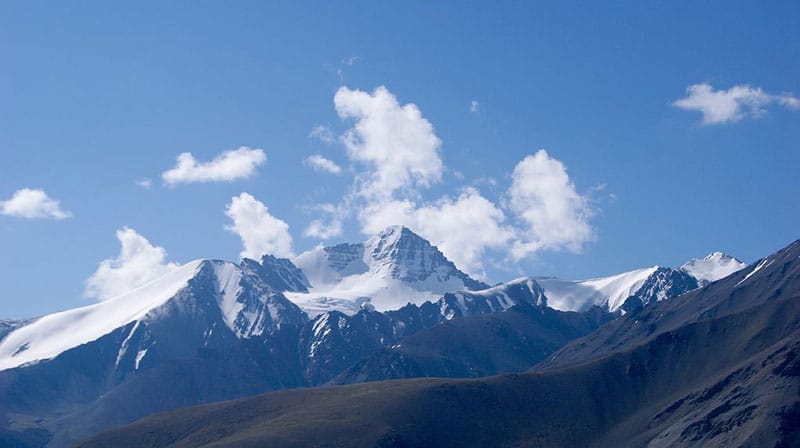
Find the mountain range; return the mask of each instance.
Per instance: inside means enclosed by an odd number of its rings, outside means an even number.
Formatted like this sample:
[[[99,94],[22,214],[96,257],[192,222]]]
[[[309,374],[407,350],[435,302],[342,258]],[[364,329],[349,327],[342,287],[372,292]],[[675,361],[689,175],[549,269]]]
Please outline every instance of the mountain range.
[[[800,240],[729,276],[669,300],[654,301],[614,319],[582,337],[573,340],[525,372],[473,379],[420,378],[370,382],[345,386],[281,391],[237,400],[188,408],[151,416],[125,427],[103,433],[75,446],[86,448],[109,446],[279,446],[482,447],[614,446],[651,447],[698,446],[791,447],[800,445]]]
[[[577,338],[594,334],[616,322],[645,312],[655,304],[691,291],[712,288],[721,277],[731,277],[745,264],[718,252],[679,268],[649,267],[605,278],[578,281],[525,277],[491,287],[458,269],[437,248],[405,227],[393,226],[361,243],[314,249],[289,260],[266,255],[259,260],[245,259],[238,263],[216,260],[194,260],[124,295],[88,306],[23,321],[0,321],[0,444],[12,446],[61,446],[116,425],[127,423],[155,412],[282,389],[411,377],[476,377],[522,371],[551,357],[556,351]]]

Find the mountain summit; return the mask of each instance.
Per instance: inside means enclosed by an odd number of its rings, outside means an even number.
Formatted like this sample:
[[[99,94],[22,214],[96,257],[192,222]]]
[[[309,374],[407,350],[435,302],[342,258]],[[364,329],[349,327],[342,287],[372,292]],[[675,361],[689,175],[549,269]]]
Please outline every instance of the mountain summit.
[[[722,252],[713,252],[702,259],[693,258],[680,267],[681,269],[696,278],[701,286],[718,280],[728,276],[746,267],[746,264],[735,258]]]
[[[289,298],[299,304],[304,310],[313,315],[332,310],[353,314],[364,306],[370,306],[380,311],[400,308],[408,303],[420,304],[428,300],[435,301],[441,294],[463,290],[484,290],[489,286],[474,279],[460,270],[435,246],[406,227],[400,226],[390,226],[362,243],[353,244],[345,243],[329,247],[317,248],[299,255],[293,261],[306,275],[311,284],[308,293],[296,292],[286,294]]]

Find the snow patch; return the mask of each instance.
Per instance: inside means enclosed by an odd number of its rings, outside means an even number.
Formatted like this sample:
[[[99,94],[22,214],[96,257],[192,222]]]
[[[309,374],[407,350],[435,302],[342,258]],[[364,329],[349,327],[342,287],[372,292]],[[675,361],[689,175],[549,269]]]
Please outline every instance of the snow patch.
[[[127,336],[123,341],[120,347],[115,363],[115,368],[118,368],[120,362],[126,353],[127,352],[130,339],[132,338],[140,325],[140,321],[137,320],[131,330]]]
[[[756,273],[762,269],[767,267],[771,265],[773,261],[769,259],[765,258],[760,261],[758,265],[741,280],[734,286],[734,288],[738,287],[746,281]]]
[[[138,370],[141,362],[143,360],[147,353],[148,349],[143,349],[138,352],[136,356],[135,363],[135,370]]]

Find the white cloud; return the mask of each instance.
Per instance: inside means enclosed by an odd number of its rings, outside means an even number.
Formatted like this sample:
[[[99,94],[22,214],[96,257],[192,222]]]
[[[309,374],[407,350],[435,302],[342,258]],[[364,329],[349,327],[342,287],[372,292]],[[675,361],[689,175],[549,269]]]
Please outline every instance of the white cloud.
[[[172,186],[183,183],[208,182],[227,182],[250,177],[255,173],[256,168],[266,161],[266,153],[261,149],[252,149],[244,146],[234,150],[225,151],[210,162],[202,163],[197,161],[192,154],[188,152],[180,154],[177,158],[177,166],[163,173],[162,177],[167,185]]]
[[[147,283],[165,274],[179,265],[166,262],[167,253],[164,248],[152,245],[148,240],[129,227],[124,227],[116,232],[116,236],[121,245],[121,252],[116,258],[103,260],[96,271],[86,282],[85,295],[103,301],[121,295]]]
[[[474,100],[472,100],[470,104],[470,112],[474,113],[478,113],[480,110],[480,105],[478,101]]]
[[[0,214],[8,216],[18,217],[32,219],[38,218],[59,219],[65,219],[72,216],[70,212],[62,209],[58,201],[49,197],[44,190],[38,189],[24,188],[16,191],[10,199],[4,201],[0,201]]]
[[[357,191],[360,195],[378,200],[391,197],[397,190],[419,187],[426,187],[441,180],[443,167],[439,152],[441,143],[429,121],[423,117],[415,104],[400,105],[393,94],[381,85],[371,93],[341,87],[335,95],[334,102],[337,113],[343,119],[355,119],[355,124],[341,138],[346,147],[349,159],[367,166],[367,172],[359,177]]]
[[[800,99],[794,96],[790,93],[784,93],[774,96],[775,100],[781,105],[792,110],[796,110],[800,109]]]
[[[321,239],[325,240],[342,235],[342,221],[336,218],[333,218],[326,223],[322,220],[318,219],[312,220],[304,231],[303,235],[307,237]]]
[[[594,239],[595,232],[589,221],[594,213],[587,198],[578,193],[562,162],[552,157],[544,150],[539,150],[535,154],[525,157],[515,168],[512,174],[512,184],[507,192],[508,208],[518,216],[524,225],[512,247],[512,256],[517,260],[534,252],[545,249],[557,250],[565,248],[575,252],[579,252],[583,244]]]
[[[715,90],[709,83],[701,83],[688,86],[686,90],[687,96],[673,102],[672,105],[685,110],[702,112],[703,118],[703,124],[710,125],[736,122],[747,117],[758,117],[766,113],[766,106],[772,103],[777,103],[782,106],[791,109],[800,109],[800,100],[788,93],[775,95],[764,92],[761,88],[744,85],[738,85],[726,90]]]
[[[402,200],[370,204],[359,214],[362,224],[362,230],[368,234],[374,234],[391,225],[405,225],[433,243],[452,261],[459,267],[473,274],[482,275],[484,254],[489,249],[500,249],[506,246],[514,234],[514,230],[504,224],[505,216],[503,211],[473,188],[466,187],[456,199],[445,196],[432,203],[419,206],[409,200]]]
[[[354,120],[353,125],[339,139],[346,147],[348,159],[356,170],[351,190],[338,206],[316,207],[329,216],[325,219],[313,219],[305,230],[304,235],[323,239],[341,235],[344,220],[355,215],[363,233],[374,234],[391,225],[405,225],[438,246],[444,254],[461,268],[473,274],[482,275],[486,256],[489,251],[510,251],[516,260],[540,250],[579,250],[583,243],[593,238],[594,230],[589,223],[592,212],[588,198],[577,193],[562,163],[551,157],[543,150],[522,160],[514,170],[512,186],[504,196],[508,210],[483,196],[475,187],[464,187],[456,197],[445,195],[433,200],[423,199],[423,190],[440,181],[445,168],[439,153],[441,143],[431,124],[414,104],[400,105],[394,95],[383,86],[370,93],[341,87],[334,97],[335,110],[343,120]],[[480,178],[475,183],[484,183],[493,188],[498,184],[494,178]],[[515,216],[514,222],[508,222],[505,214],[510,211]],[[456,180],[464,176],[451,169]]]
[[[143,188],[148,189],[152,188],[152,180],[149,178],[142,178],[135,181],[136,185]]]
[[[340,166],[333,161],[322,156],[318,154],[314,154],[307,157],[304,161],[305,164],[311,168],[316,171],[324,171],[336,175],[341,174],[342,170]]]
[[[324,219],[315,219],[310,222],[304,231],[303,236],[311,238],[324,239],[322,240],[333,238],[341,235],[343,231],[343,220],[348,213],[346,206],[338,206],[328,203],[324,203],[311,207],[317,211],[322,212],[328,215],[327,223]]]
[[[332,144],[336,142],[336,138],[333,132],[329,127],[322,125],[318,125],[313,128],[309,134],[309,137],[316,139],[324,143],[328,144]]]
[[[248,193],[242,193],[238,196],[234,196],[226,210],[226,215],[234,222],[225,229],[238,235],[242,241],[243,249],[240,255],[243,258],[259,259],[263,254],[269,254],[279,257],[293,257],[292,246],[292,238],[289,232],[289,227],[287,223],[271,215],[265,205]]]

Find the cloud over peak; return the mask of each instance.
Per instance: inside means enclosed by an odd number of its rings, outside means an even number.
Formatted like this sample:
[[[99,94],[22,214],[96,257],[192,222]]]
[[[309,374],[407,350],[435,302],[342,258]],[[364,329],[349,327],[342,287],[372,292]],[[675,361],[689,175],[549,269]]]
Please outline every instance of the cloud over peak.
[[[382,85],[371,93],[342,87],[334,95],[334,106],[341,119],[354,120],[354,125],[341,136],[350,159],[367,167],[368,171],[360,177],[357,192],[364,197],[387,198],[398,190],[417,187],[425,187],[442,180],[443,164],[439,154],[441,143],[429,121],[423,117],[418,107],[411,103],[401,106],[394,95]]]
[[[110,258],[102,261],[95,272],[85,283],[85,295],[103,301],[121,295],[162,276],[179,265],[166,261],[167,251],[162,247],[152,245],[147,239],[129,227],[124,227],[116,232],[116,236],[122,246],[119,255],[115,258]]]
[[[594,214],[587,197],[578,193],[562,162],[550,156],[546,150],[542,149],[533,154],[527,156],[517,164],[512,174],[512,183],[507,192],[508,207],[524,224],[519,232],[519,236],[512,248],[512,256],[518,260],[533,252],[543,249],[567,249],[575,252],[580,251],[583,244],[592,240],[595,234],[594,230],[589,221]]]
[[[49,197],[44,190],[38,189],[23,188],[16,191],[9,200],[0,201],[0,214],[10,216],[31,219],[55,219],[59,220],[68,218],[72,216],[70,212],[62,209],[58,201]]]
[[[250,177],[255,173],[257,167],[264,163],[267,157],[263,149],[254,149],[243,146],[237,149],[225,151],[209,162],[200,162],[189,152],[182,153],[177,158],[176,166],[162,174],[162,178],[167,185],[172,186],[188,183],[213,182],[229,182]]]
[[[371,93],[342,87],[335,93],[334,106],[341,119],[352,124],[338,139],[344,145],[348,159],[355,170],[350,191],[338,205],[322,204],[314,208],[327,215],[327,219],[312,219],[303,236],[324,239],[341,235],[344,219],[355,217],[363,234],[374,234],[391,225],[405,225],[436,245],[458,266],[475,275],[482,276],[488,251],[511,253],[508,259],[519,260],[541,250],[569,250],[577,252],[596,235],[590,220],[593,215],[589,197],[578,193],[563,164],[543,150],[527,156],[514,167],[510,185],[499,201],[486,198],[476,187],[462,187],[455,196],[447,194],[425,199],[424,190],[441,180],[446,169],[440,155],[441,141],[434,132],[434,128],[414,103],[402,105],[386,87],[380,86]],[[477,112],[479,105],[474,101],[472,106]]]
[[[765,114],[767,105],[774,103],[789,109],[795,110],[800,109],[800,99],[788,93],[776,94],[769,94],[758,87],[754,87],[744,84],[734,86],[727,90],[716,90],[708,83],[691,84],[686,90],[686,97],[674,101],[672,105],[681,109],[701,112],[703,116],[702,123],[708,125],[731,123],[739,121],[747,117],[757,118]]]
[[[233,222],[225,227],[225,229],[239,236],[244,246],[240,256],[244,258],[258,259],[265,254],[269,254],[279,257],[293,257],[292,246],[292,238],[289,232],[289,227],[287,223],[271,215],[266,205],[251,195],[243,192],[238,196],[233,197],[227,207],[226,214]]]

